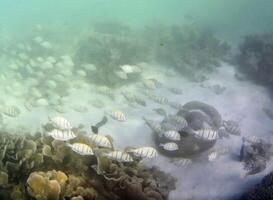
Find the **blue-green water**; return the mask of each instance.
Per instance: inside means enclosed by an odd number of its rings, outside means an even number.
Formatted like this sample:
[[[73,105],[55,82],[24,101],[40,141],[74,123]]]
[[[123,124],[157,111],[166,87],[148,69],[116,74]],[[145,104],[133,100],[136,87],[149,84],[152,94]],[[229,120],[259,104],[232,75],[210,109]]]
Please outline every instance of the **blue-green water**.
[[[266,143],[272,144],[272,84],[273,42],[272,37],[273,25],[273,2],[264,0],[94,0],[15,0],[11,1],[1,0],[0,7],[0,133],[22,135],[39,132],[41,137],[48,137],[57,141],[63,140],[66,146],[71,147],[70,135],[66,136],[61,130],[62,135],[58,137],[46,129],[44,125],[50,125],[56,130],[53,117],[64,117],[68,122],[60,122],[71,131],[80,126],[80,136],[86,137],[92,133],[89,126],[94,126],[103,116],[107,116],[109,120],[99,128],[99,134],[110,136],[113,140],[114,149],[124,152],[132,148],[150,147],[155,148],[159,156],[152,161],[148,159],[142,162],[148,166],[155,166],[177,178],[176,187],[164,199],[177,200],[192,199],[205,200],[234,199],[256,184],[271,171],[273,166],[271,156],[264,156],[273,151],[267,148]],[[240,150],[245,140],[254,136],[258,141],[259,148],[265,148],[264,153],[253,158],[261,167],[252,171],[244,168],[246,160],[239,161]],[[12,174],[7,168],[7,162],[12,156],[1,159],[0,172]],[[5,141],[0,139],[0,150],[5,149]],[[175,131],[174,135],[166,135],[168,131]],[[48,166],[40,166],[35,169],[47,169]],[[8,188],[0,187],[0,194]],[[13,184],[14,179],[8,178],[9,184]],[[89,146],[87,141],[79,140]],[[91,142],[90,148],[96,146]],[[254,173],[246,176],[249,171]],[[121,159],[115,162],[123,163]]]

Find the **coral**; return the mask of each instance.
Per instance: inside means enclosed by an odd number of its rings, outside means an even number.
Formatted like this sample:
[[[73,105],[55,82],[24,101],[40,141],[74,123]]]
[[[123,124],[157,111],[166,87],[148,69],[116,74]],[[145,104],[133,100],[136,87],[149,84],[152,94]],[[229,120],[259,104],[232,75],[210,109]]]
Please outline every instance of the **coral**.
[[[90,200],[97,199],[101,200],[116,199],[142,199],[146,200],[155,199],[167,199],[169,192],[175,188],[175,179],[171,176],[162,172],[156,168],[148,168],[137,162],[127,164],[123,164],[113,161],[101,156],[99,152],[94,156],[80,156],[67,147],[64,142],[59,142],[49,137],[43,136],[41,132],[34,135],[21,135],[19,136],[7,133],[1,133],[0,148],[0,156],[2,163],[0,167],[0,179],[1,185],[0,198],[4,200],[28,200],[32,199],[43,200],[79,199]],[[74,139],[70,142],[88,142],[86,136],[78,130],[74,130],[79,135]],[[46,130],[53,128],[49,126],[44,126]]]
[[[106,85],[110,87],[120,84],[132,81],[138,80],[140,74],[126,74],[129,76],[127,80],[122,79],[115,75],[115,71],[116,72],[120,70],[120,66],[125,65],[135,65],[141,62],[146,61],[149,54],[147,51],[148,48],[130,31],[130,28],[118,23],[112,23],[108,22],[106,27],[105,23],[99,24],[93,27],[93,31],[88,38],[81,40],[78,45],[78,49],[75,55],[75,60],[78,66],[84,68],[84,64],[91,63],[96,67],[97,71],[87,71],[87,80],[97,84],[97,83]],[[125,34],[116,33],[121,31],[117,29],[117,25],[118,25],[124,27],[122,31],[127,33]]]
[[[244,40],[239,47],[240,53],[236,56],[235,61],[238,67],[238,72],[242,75],[256,82],[256,83],[272,87],[273,85],[273,78],[272,74],[273,70],[273,35],[271,32],[270,34],[250,35],[246,36]]]
[[[273,172],[271,172],[262,179],[261,183],[250,189],[241,196],[238,200],[258,200],[273,199],[273,194],[272,190],[273,182]]]
[[[161,64],[172,66],[187,77],[194,79],[199,79],[207,72],[214,70],[218,66],[222,60],[226,60],[229,55],[230,47],[225,43],[220,42],[211,32],[205,31],[195,25],[191,24],[187,24],[180,26],[176,25],[172,26],[165,26],[160,24],[156,24],[152,26],[147,26],[143,33],[146,42],[152,48],[154,60],[155,60]],[[199,76],[198,78],[195,76]]]
[[[45,173],[41,172],[32,172],[27,180],[28,187],[27,189],[29,194],[33,197],[38,200],[58,200],[61,192],[61,187],[60,183],[56,180],[53,180],[58,177],[51,176],[56,173],[54,170],[52,175],[52,172]]]
[[[267,162],[270,158],[272,145],[262,140],[249,142],[244,139],[243,142],[240,153],[240,161],[243,162],[244,167],[247,171],[246,175],[249,175],[258,173],[264,170],[266,167]]]

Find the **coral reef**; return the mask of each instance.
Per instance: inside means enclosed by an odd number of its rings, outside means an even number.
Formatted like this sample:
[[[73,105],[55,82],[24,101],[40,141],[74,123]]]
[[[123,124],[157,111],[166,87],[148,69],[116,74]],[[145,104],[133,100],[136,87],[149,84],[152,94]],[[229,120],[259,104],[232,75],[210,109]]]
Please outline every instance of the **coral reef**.
[[[137,162],[125,164],[110,160],[101,156],[96,151],[96,155],[90,156],[81,156],[72,151],[64,142],[54,140],[50,137],[44,136],[40,133],[33,135],[15,135],[7,133],[1,133],[0,148],[1,158],[0,185],[0,198],[4,200],[29,200],[33,199],[42,200],[59,200],[64,199],[83,200],[90,200],[97,199],[101,200],[116,199],[142,199],[144,200],[167,199],[169,192],[175,188],[175,179],[169,175],[162,172],[157,168],[148,168]],[[80,129],[72,129],[78,136],[71,141],[74,142],[87,142],[86,136],[81,133]],[[43,128],[49,130],[53,127],[47,125]]]
[[[273,199],[273,194],[272,190],[273,182],[273,172],[271,172],[262,179],[261,183],[252,188],[244,193],[238,200],[266,200]]]
[[[247,171],[246,175],[250,175],[258,173],[262,171],[266,168],[266,164],[268,160],[269,160],[271,155],[272,149],[271,150],[272,145],[263,140],[259,138],[250,139],[246,138],[243,138],[243,142],[240,153],[240,160],[244,165],[244,169],[248,170]]]
[[[240,51],[235,60],[238,66],[238,71],[241,75],[254,81],[259,84],[260,84],[272,87],[273,85],[273,78],[272,74],[273,70],[273,35],[271,32],[270,34],[250,35],[245,37],[244,41],[242,43],[239,48]]]
[[[113,87],[113,86],[136,80],[139,78],[139,73],[131,73],[124,77],[120,77],[118,72],[122,72],[120,67],[124,65],[135,65],[141,62],[144,62],[148,60],[148,49],[132,32],[129,27],[122,24],[116,23],[112,23],[108,22],[106,26],[106,23],[98,24],[93,28],[92,32],[89,37],[79,42],[77,51],[75,54],[75,60],[78,66],[80,66],[84,69],[87,63],[94,65],[97,69],[95,73],[91,71],[87,73],[88,80],[92,81],[93,83],[97,83],[102,84]],[[123,27],[120,31],[117,27]]]
[[[225,60],[228,58],[229,54],[230,47],[225,43],[220,42],[211,32],[205,31],[201,29],[197,26],[192,24],[188,24],[180,26],[165,26],[158,24],[151,26],[147,26],[143,34],[144,34],[148,44],[152,47],[154,60],[162,64],[175,67],[178,71],[193,79],[200,79],[206,72],[214,70],[218,66],[220,65],[221,60]]]

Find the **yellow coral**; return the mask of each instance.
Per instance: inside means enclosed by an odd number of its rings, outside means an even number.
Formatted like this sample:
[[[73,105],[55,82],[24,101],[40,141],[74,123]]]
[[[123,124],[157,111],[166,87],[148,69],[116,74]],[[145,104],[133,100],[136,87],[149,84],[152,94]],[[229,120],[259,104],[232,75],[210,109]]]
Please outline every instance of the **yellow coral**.
[[[61,193],[61,187],[64,186],[68,178],[64,173],[60,171],[57,172],[54,170],[46,173],[42,172],[35,172],[31,173],[27,181],[28,185],[28,191],[30,195],[38,200],[59,200],[59,197]]]

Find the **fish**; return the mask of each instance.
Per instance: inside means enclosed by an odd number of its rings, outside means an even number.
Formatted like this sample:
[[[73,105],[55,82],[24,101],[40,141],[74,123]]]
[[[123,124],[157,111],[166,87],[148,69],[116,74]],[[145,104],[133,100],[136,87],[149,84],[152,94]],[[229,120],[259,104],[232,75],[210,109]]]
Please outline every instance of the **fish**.
[[[150,98],[151,100],[155,102],[163,105],[167,105],[168,103],[168,99],[165,97],[164,96],[152,95]]]
[[[142,147],[138,148],[126,151],[129,153],[133,153],[136,156],[142,158],[146,158],[151,159],[157,157],[157,150],[151,147]]]
[[[209,128],[205,128],[200,130],[194,131],[193,132],[195,137],[200,139],[210,141],[217,140],[219,137],[218,132],[215,130]]]
[[[2,111],[2,113],[10,117],[15,117],[19,116],[21,112],[19,108],[15,106],[11,105],[11,106],[4,107]]]
[[[175,159],[172,159],[171,162],[172,163],[177,166],[180,167],[184,167],[192,164],[192,160],[187,158],[179,158]]]
[[[173,92],[171,93],[175,94],[179,95],[183,93],[181,89],[175,87],[172,87],[168,88],[168,91]]]
[[[105,86],[101,86],[97,88],[97,92],[100,94],[108,96],[111,100],[114,100],[115,98],[115,96],[113,92],[109,87]]]
[[[161,134],[162,132],[161,124],[159,122],[151,120],[144,118],[143,118],[146,123],[149,127],[150,128],[155,132]]]
[[[171,140],[176,141],[180,141],[181,140],[181,136],[180,135],[177,131],[173,130],[168,130],[170,131],[165,131],[163,134],[165,137]]]
[[[81,155],[94,155],[94,153],[91,147],[86,144],[82,143],[75,143],[71,144],[67,143],[68,148],[69,147],[75,152]]]
[[[153,110],[153,111],[162,116],[167,116],[167,112],[162,108],[156,108],[154,109]]]
[[[105,103],[103,101],[96,99],[94,100],[89,101],[89,103],[93,106],[97,108],[101,108],[105,107]]]
[[[126,100],[130,103],[137,103],[137,104],[142,106],[146,106],[146,103],[144,99],[139,96],[135,95],[134,93],[128,92],[122,92],[121,94],[123,95]]]
[[[168,105],[173,108],[178,110],[183,109],[183,105],[177,102],[171,101],[167,103],[169,104]]]
[[[119,77],[120,79],[127,80],[128,78],[128,77],[126,73],[123,71],[119,70],[114,72],[118,78]]]
[[[57,116],[52,118],[48,117],[49,120],[56,129],[65,130],[69,130],[73,128],[71,124],[68,120],[63,117],[59,116]]]
[[[76,138],[76,137],[75,133],[71,130],[65,130],[53,129],[52,131],[48,132],[48,136],[49,135],[55,139],[56,140],[62,141],[66,141],[70,140],[74,138]]]
[[[161,86],[160,82],[155,79],[144,79],[143,82],[144,87],[150,90],[154,90],[160,87]]]
[[[86,63],[82,65],[83,68],[88,71],[95,71],[97,69],[95,65],[90,63]]]
[[[113,151],[111,152],[102,154],[109,159],[114,160],[120,162],[132,162],[134,161],[132,157],[127,153],[122,151]]]
[[[175,125],[179,125],[180,130],[181,129],[185,129],[184,128],[188,127],[188,123],[186,119],[185,118],[178,115],[169,115],[168,114],[167,119],[170,123]]]
[[[233,135],[241,135],[241,132],[239,124],[237,122],[230,120],[226,121],[224,121],[223,124],[226,131]]]
[[[121,122],[125,122],[126,120],[125,114],[121,111],[117,110],[115,110],[108,113],[113,119],[114,119]]]
[[[169,143],[161,144],[158,145],[161,147],[165,150],[170,151],[175,151],[179,149],[178,145],[176,143],[172,142]]]
[[[142,71],[140,67],[132,65],[122,65],[124,66],[120,66],[120,67],[124,73],[128,74],[133,73],[141,73],[141,71]]]
[[[219,156],[224,155],[225,155],[230,152],[230,149],[227,147],[220,147],[222,148],[218,148],[211,151],[208,156],[208,161],[211,161],[209,162],[213,161],[219,157]]]
[[[107,123],[108,119],[105,115],[100,122],[99,122],[93,126],[91,126],[91,129],[94,134],[98,134],[98,130],[99,128]]]
[[[263,141],[260,137],[252,135],[253,136],[247,136],[242,138],[243,142],[254,143],[252,144],[258,143],[262,143]]]
[[[92,134],[87,137],[89,138],[91,142],[100,147],[112,148],[112,146],[111,142],[108,137],[104,136],[105,135]]]

